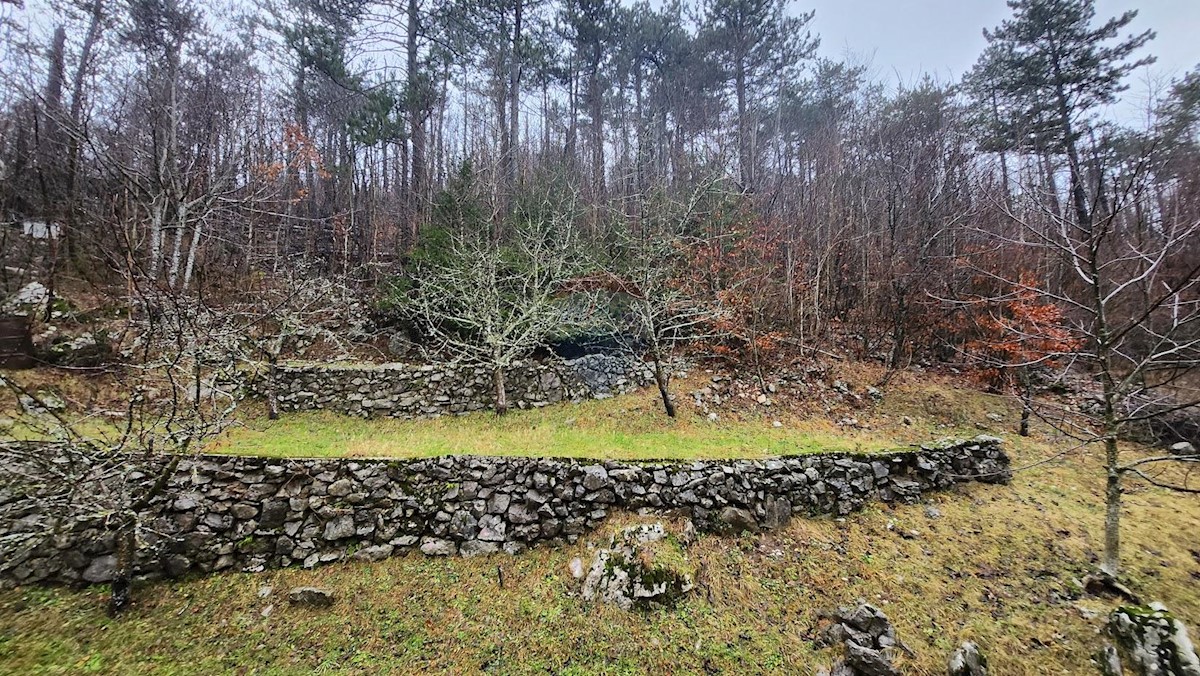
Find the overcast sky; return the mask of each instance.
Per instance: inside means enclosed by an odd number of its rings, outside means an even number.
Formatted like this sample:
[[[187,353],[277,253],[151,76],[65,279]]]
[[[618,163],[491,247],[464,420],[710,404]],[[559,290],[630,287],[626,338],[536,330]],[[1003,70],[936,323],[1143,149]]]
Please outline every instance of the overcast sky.
[[[811,28],[822,37],[821,56],[870,62],[877,78],[910,84],[927,71],[943,81],[956,81],[969,69],[985,46],[982,29],[995,27],[1012,14],[1004,0],[792,0],[796,10],[813,9],[817,11]],[[1150,29],[1157,32],[1157,38],[1148,45],[1148,52],[1158,56],[1158,61],[1150,70],[1131,79],[1131,96],[1145,91],[1144,81],[1148,75],[1172,77],[1182,75],[1200,63],[1200,0],[1097,0],[1097,21],[1105,20],[1129,9],[1139,9],[1139,14],[1126,30],[1137,33]]]

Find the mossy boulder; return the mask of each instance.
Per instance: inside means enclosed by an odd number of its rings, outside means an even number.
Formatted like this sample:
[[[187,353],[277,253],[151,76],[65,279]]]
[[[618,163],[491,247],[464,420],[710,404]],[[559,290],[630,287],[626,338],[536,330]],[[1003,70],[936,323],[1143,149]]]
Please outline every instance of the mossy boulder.
[[[986,658],[981,652],[977,644],[971,641],[965,641],[960,646],[950,657],[947,672],[949,676],[988,676],[988,663]]]
[[[1167,608],[1160,603],[1155,602],[1145,606],[1128,605],[1116,609],[1110,614],[1107,630],[1116,642],[1122,656],[1133,672],[1142,676],[1200,676],[1200,661],[1189,638],[1185,625],[1172,615]]]
[[[65,335],[57,335],[46,344],[42,351],[43,360],[61,366],[96,367],[114,361],[115,355],[111,342],[106,332],[99,330],[94,332],[86,332],[75,336]]]
[[[668,533],[660,522],[627,527],[613,537],[608,547],[597,552],[583,581],[582,596],[586,600],[613,604],[624,609],[647,608],[657,605],[673,606],[694,588],[695,569],[678,539]]]

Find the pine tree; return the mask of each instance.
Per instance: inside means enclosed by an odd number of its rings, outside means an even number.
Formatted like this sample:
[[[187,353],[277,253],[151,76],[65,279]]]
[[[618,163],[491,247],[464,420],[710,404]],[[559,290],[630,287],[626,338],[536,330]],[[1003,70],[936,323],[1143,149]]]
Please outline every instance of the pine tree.
[[[805,29],[815,14],[810,12],[788,17],[786,1],[781,0],[707,0],[703,7],[707,45],[720,64],[727,82],[733,82],[736,103],[739,169],[743,186],[752,189],[755,183],[756,149],[752,107],[765,88],[772,87],[777,94],[782,86],[795,78],[798,65],[814,53],[820,41]]]
[[[1139,67],[1153,63],[1154,57],[1130,58],[1155,35],[1151,30],[1119,40],[1119,34],[1138,14],[1132,9],[1095,27],[1095,0],[1008,0],[1014,16],[995,29],[983,31],[989,45],[965,82],[980,108],[992,110],[991,123],[984,145],[993,149],[1065,154],[1070,172],[1070,193],[1078,225],[1088,228],[1093,216],[1081,164],[1079,143],[1091,127],[1094,111],[1100,106],[1115,102],[1117,95],[1128,87],[1123,83],[1127,75]]]

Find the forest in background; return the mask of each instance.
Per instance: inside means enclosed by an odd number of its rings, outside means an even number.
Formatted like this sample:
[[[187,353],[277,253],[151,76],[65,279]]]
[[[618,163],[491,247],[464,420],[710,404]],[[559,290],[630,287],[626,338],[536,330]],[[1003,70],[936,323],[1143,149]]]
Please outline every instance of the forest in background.
[[[1134,14],[1097,18],[1090,0],[1011,1],[1014,19],[987,31],[988,48],[961,83],[925,79],[892,87],[871,80],[865,66],[817,59],[811,17],[792,3],[750,0],[622,4],[613,0],[461,0],[452,3],[297,0],[220,7],[187,0],[80,0],[2,7],[6,63],[0,95],[0,211],[14,224],[38,222],[60,236],[30,248],[6,228],[6,288],[37,278],[51,288],[64,279],[117,288],[133,279],[188,293],[239,289],[302,269],[308,274],[348,276],[369,288],[408,288],[421,258],[441,255],[457,234],[485,234],[498,248],[521,236],[521,223],[555,218],[570,226],[583,259],[621,273],[643,247],[666,242],[691,297],[726,300],[756,337],[776,332],[817,343],[834,324],[859,337],[865,354],[884,350],[896,366],[920,352],[941,352],[961,307],[944,301],[1008,295],[1025,280],[1056,298],[1071,299],[1080,280],[1055,243],[1070,228],[1110,222],[1117,237],[1173,233],[1200,220],[1197,160],[1200,70],[1148,92],[1145,124],[1135,128],[1103,121],[1101,113],[1124,93],[1138,68],[1152,62],[1152,34],[1123,34]],[[1168,263],[1186,278],[1200,253],[1194,240],[1171,248]]]
[[[950,357],[989,327],[962,328],[964,310],[1003,303],[1004,327],[1031,322],[1012,313],[1024,291],[1057,306],[1061,322],[1087,330],[1086,275],[1077,274],[1089,242],[1140,290],[1141,299],[1113,298],[1126,317],[1168,309],[1145,294],[1168,289],[1168,298],[1193,304],[1197,238],[1186,237],[1199,221],[1200,70],[1148,92],[1144,126],[1122,126],[1102,118],[1141,67],[1153,63],[1153,34],[1122,34],[1136,13],[1098,18],[1089,0],[1017,0],[1009,22],[984,31],[989,45],[962,82],[875,83],[865,66],[819,59],[809,13],[786,1],[744,0],[623,4],[614,0],[290,1],[231,8],[184,0],[93,0],[1,8],[6,62],[0,107],[1,210],[6,220],[4,285],[10,292],[32,278],[53,289],[64,279],[101,288],[145,288],[217,298],[322,276],[347,280],[385,311],[457,263],[457,286],[480,285],[462,263],[489,256],[526,284],[530,254],[560,256],[552,275],[541,269],[534,286],[659,294],[675,315],[673,337],[705,305],[728,354],[755,353],[790,342],[817,345],[835,328],[901,367],[918,354]],[[462,311],[424,304],[422,310],[462,317]],[[1128,241],[1153,248],[1125,258]],[[1140,273],[1138,257],[1154,264],[1153,279]],[[16,237],[21,226],[53,238]]]

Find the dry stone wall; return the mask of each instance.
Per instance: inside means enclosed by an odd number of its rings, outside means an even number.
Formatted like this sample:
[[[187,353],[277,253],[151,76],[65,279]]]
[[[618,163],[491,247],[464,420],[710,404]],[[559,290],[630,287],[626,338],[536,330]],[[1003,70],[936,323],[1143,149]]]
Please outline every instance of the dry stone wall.
[[[575,542],[615,510],[645,510],[686,514],[702,529],[727,531],[779,527],[795,514],[848,514],[871,500],[914,502],[926,491],[945,488],[960,481],[1007,482],[1010,476],[1008,459],[995,438],[982,438],[879,455],[823,454],[760,460],[665,462],[593,462],[565,459],[452,456],[412,460],[291,460],[248,457],[204,456],[180,461],[166,489],[142,515],[137,568],[147,577],[296,566],[310,567],[350,558],[375,560],[413,550],[429,555],[475,555],[502,552],[515,553],[537,543]],[[60,528],[32,502],[18,517],[0,525],[0,544],[17,532],[56,533],[36,546],[0,552],[0,581],[7,583],[103,583],[113,574],[113,536],[98,525],[83,522]],[[20,499],[11,493],[0,501]]]
[[[276,393],[281,410],[327,409],[342,413],[367,417],[415,418],[464,413],[491,408],[494,402],[493,375],[484,368],[447,364],[397,364],[333,367],[327,365],[279,366],[274,377]],[[606,397],[627,392],[651,381],[653,373],[645,363],[623,356],[603,354],[591,354],[572,360],[526,361],[505,372],[507,395],[511,406],[522,408],[539,407],[554,403]],[[268,396],[269,381],[264,374],[250,382],[251,393],[261,397]]]

